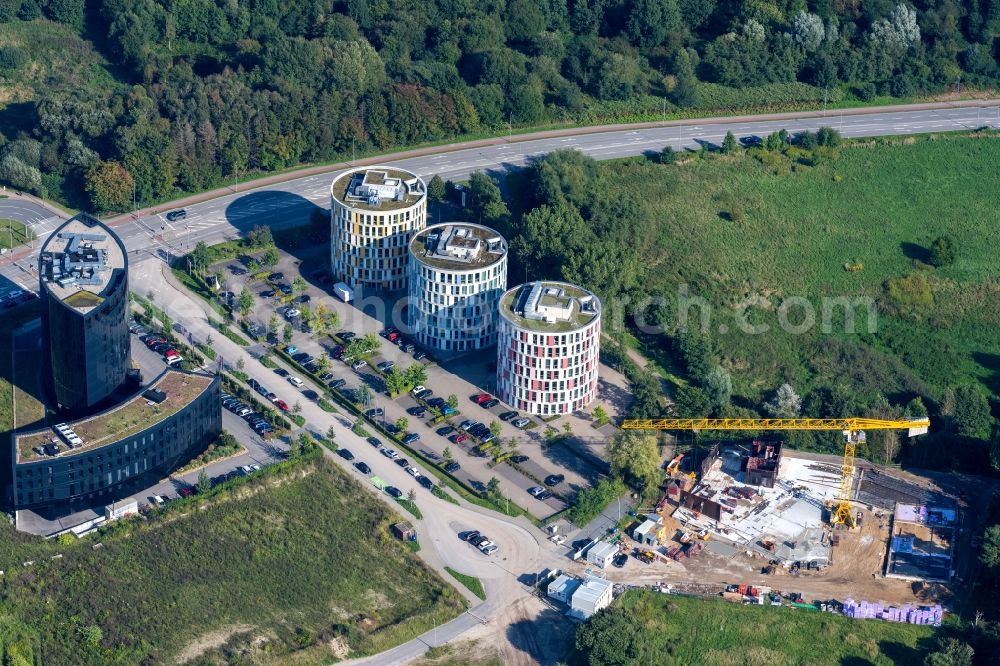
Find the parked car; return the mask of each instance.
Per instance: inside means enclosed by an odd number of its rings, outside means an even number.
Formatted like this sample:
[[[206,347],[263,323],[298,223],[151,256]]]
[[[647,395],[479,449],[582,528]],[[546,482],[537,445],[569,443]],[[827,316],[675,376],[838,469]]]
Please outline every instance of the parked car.
[[[301,315],[301,311],[295,308],[288,308],[284,313],[284,317],[290,320],[300,316]]]
[[[468,538],[468,542],[472,545],[477,547],[481,544],[489,542],[489,540],[486,536],[476,532],[473,534],[475,535]]]
[[[359,360],[351,364],[352,370],[358,371],[362,369],[368,365],[365,360]]]
[[[406,472],[415,478],[420,477],[420,473],[418,469],[412,466],[407,466],[405,469]]]
[[[342,379],[335,379],[328,384],[331,389],[339,389],[346,385],[346,380]]]
[[[614,558],[612,562],[613,566],[617,568],[623,568],[626,563],[628,559],[627,553],[621,553]]]
[[[395,367],[395,363],[392,361],[384,361],[377,364],[377,368],[383,372],[389,372]]]
[[[398,498],[402,497],[402,492],[397,488],[393,486],[386,486],[384,489],[386,493],[393,497],[398,499]]]
[[[366,441],[371,445],[375,447],[381,447],[382,445],[382,441],[375,437],[368,437]]]
[[[401,350],[406,353],[412,353],[415,349],[415,345],[411,343],[400,344]]]
[[[331,380],[334,376],[333,373],[329,372],[325,372],[318,377],[322,381],[327,381]]]
[[[404,458],[398,458],[393,461],[397,464],[397,465],[404,468],[410,465],[408,459]]]
[[[312,401],[318,401],[319,397],[318,393],[314,390],[310,389],[303,390],[303,396]]]
[[[499,405],[499,400],[495,398],[486,401],[482,403],[482,407],[486,409],[490,409]]]
[[[460,444],[468,440],[468,436],[464,434],[459,433],[451,436],[450,439],[454,444]]]
[[[291,375],[288,379],[289,383],[296,387],[301,387],[304,381],[299,378]]]
[[[487,393],[482,393],[474,396],[473,401],[481,405],[487,401],[493,399],[491,395]]]
[[[545,477],[543,481],[546,486],[554,486],[559,484],[563,482],[565,478],[563,474],[553,474]]]
[[[441,416],[449,416],[457,413],[457,410],[450,406],[446,405],[441,408]]]
[[[361,472],[366,475],[371,473],[371,468],[365,463],[360,461],[354,464],[355,468]]]
[[[426,412],[426,408],[419,406],[415,406],[407,409],[407,413],[418,418],[423,416]]]
[[[552,497],[553,495],[551,492],[546,490],[539,494],[537,497],[538,500],[543,501],[548,499]]]
[[[429,477],[421,475],[417,477],[417,481],[420,485],[429,490],[432,490],[434,486],[433,482],[431,481]]]
[[[426,400],[427,404],[432,407],[436,407],[439,408],[443,407],[446,403],[446,399],[439,397],[434,397]]]
[[[454,432],[454,428],[449,425],[436,429],[436,433],[441,436],[446,436]]]
[[[381,408],[372,408],[365,411],[365,416],[371,419],[374,418],[380,417],[384,415],[384,410]]]
[[[468,542],[470,542],[474,539],[481,536],[480,532],[476,530],[473,530],[468,532],[461,536],[462,539]]]
[[[296,302],[301,303],[308,303],[311,299],[310,295],[306,294],[301,294],[296,301]]]
[[[398,457],[399,454],[393,449],[389,448],[385,448],[380,451],[383,455],[390,459],[394,459]]]
[[[423,385],[417,385],[410,391],[414,397],[420,398],[423,392],[427,390]]]
[[[480,549],[485,554],[489,556],[495,554],[500,549],[495,544],[491,544],[487,546]]]
[[[427,353],[417,350],[419,351],[414,352],[412,357],[416,360],[421,360],[427,357]]]
[[[290,295],[293,290],[291,286],[286,284],[278,284],[278,289],[282,294],[286,295]]]
[[[275,368],[274,371],[279,377],[281,377],[285,378],[289,376],[289,372],[286,370],[282,368]]]
[[[534,487],[530,487],[527,491],[531,496],[536,497],[540,494],[546,490],[542,486],[535,486]]]
[[[527,455],[519,454],[511,457],[510,460],[514,463],[520,464],[521,463],[526,462],[529,458]]]
[[[188,497],[194,494],[194,489],[190,486],[183,486],[177,491],[181,497]]]
[[[529,419],[524,417],[520,417],[511,421],[512,425],[519,428],[523,428],[530,423]]]
[[[354,456],[352,452],[345,448],[340,448],[337,452],[340,456],[346,460],[350,461],[354,459]]]
[[[404,437],[402,441],[406,444],[411,445],[420,440],[420,435],[417,433],[409,433]]]
[[[276,294],[277,293],[273,290],[265,290],[260,292],[260,297],[265,298],[273,298]]]
[[[349,331],[343,331],[336,334],[343,342],[348,342],[356,337],[356,333]]]
[[[299,352],[298,348],[293,345],[287,345],[284,350],[286,353],[294,359]]]
[[[500,414],[499,419],[503,421],[508,421],[517,417],[518,417],[518,412],[514,411],[508,411]]]
[[[453,461],[448,463],[443,467],[446,472],[452,473],[460,469],[460,464]]]
[[[284,276],[282,272],[273,272],[268,275],[267,279],[273,282],[283,280]]]

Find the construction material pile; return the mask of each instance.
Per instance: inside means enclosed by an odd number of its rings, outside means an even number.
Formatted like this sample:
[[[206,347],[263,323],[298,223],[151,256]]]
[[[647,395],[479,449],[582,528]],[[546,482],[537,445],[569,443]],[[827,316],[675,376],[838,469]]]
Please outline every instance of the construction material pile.
[[[913,607],[907,604],[900,608],[892,606],[885,607],[880,603],[871,603],[864,601],[856,602],[848,597],[844,602],[843,611],[844,615],[854,618],[873,619],[882,619],[888,621],[921,625],[932,625],[936,627],[941,625],[943,611],[940,605],[929,607]]]

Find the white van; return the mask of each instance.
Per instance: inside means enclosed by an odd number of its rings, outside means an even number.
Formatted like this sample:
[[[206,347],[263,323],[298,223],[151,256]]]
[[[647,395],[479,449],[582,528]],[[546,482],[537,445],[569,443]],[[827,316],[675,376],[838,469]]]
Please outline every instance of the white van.
[[[288,380],[292,385],[296,387],[300,387],[303,385],[303,381],[299,378],[294,376],[289,376]]]

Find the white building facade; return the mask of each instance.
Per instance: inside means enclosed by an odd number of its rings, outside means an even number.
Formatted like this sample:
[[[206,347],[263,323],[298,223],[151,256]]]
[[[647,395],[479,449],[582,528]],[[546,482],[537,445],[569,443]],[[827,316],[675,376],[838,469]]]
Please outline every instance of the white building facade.
[[[518,410],[541,416],[564,414],[583,409],[596,397],[598,380],[601,303],[594,294],[577,286],[558,282],[536,282],[514,287],[500,298],[498,336],[497,392],[501,400]]]
[[[499,233],[485,226],[463,223],[451,223],[431,226],[417,233],[410,245],[408,320],[413,335],[420,345],[437,350],[459,352],[481,349],[496,343],[498,304],[507,284],[507,242]]]
[[[366,167],[342,173],[331,184],[331,268],[335,281],[343,281],[351,287],[384,291],[403,290],[406,285],[409,244],[414,234],[426,225],[426,187],[422,179],[409,171],[385,167]]]
[[[588,574],[583,581],[572,594],[570,602],[570,608],[568,614],[579,619],[587,619],[600,610],[609,606],[613,599],[613,584],[608,580]]]

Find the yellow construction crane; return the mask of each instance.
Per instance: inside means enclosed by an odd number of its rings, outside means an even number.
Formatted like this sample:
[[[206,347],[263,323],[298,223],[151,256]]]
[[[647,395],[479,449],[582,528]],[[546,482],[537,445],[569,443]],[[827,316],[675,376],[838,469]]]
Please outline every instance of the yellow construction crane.
[[[690,419],[678,418],[625,420],[622,424],[622,429],[645,430],[728,430],[732,431],[765,430],[787,430],[842,431],[845,438],[845,447],[842,465],[842,475],[836,508],[831,517],[831,523],[853,527],[855,523],[851,510],[851,493],[854,478],[856,445],[864,440],[866,430],[907,430],[909,437],[925,434],[931,423],[927,417],[896,420],[886,420],[852,417],[836,419],[800,418],[761,418],[753,419],[743,418],[721,419],[700,418]]]

